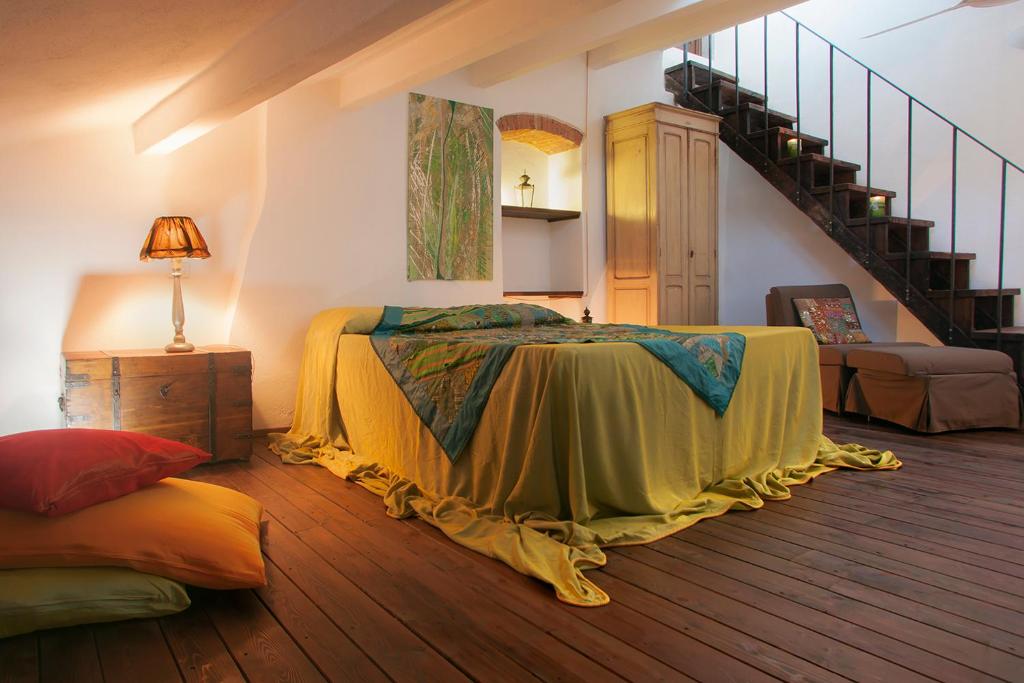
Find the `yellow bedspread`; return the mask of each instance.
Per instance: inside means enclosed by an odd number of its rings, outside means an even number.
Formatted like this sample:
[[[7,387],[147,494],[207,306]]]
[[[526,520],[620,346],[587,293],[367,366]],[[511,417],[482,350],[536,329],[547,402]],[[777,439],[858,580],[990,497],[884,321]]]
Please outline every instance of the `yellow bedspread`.
[[[272,447],[288,463],[318,463],[382,496],[392,517],[420,516],[456,541],[553,585],[559,600],[586,607],[608,603],[608,595],[584,576],[583,570],[605,564],[602,547],[650,542],[734,508],[759,508],[765,500],[789,498],[789,487],[836,468],[895,469],[901,464],[893,455],[853,445],[837,446],[822,435],[822,415],[816,343],[807,329],[757,327],[669,328],[682,331],[738,331],[748,338],[742,373],[728,411],[721,418],[665,365],[640,346],[629,344],[577,344],[522,346],[514,352],[494,387],[473,437],[459,461],[452,465],[374,353],[368,337],[380,316],[381,308],[327,310],[315,318],[307,335],[292,430],[272,437]]]

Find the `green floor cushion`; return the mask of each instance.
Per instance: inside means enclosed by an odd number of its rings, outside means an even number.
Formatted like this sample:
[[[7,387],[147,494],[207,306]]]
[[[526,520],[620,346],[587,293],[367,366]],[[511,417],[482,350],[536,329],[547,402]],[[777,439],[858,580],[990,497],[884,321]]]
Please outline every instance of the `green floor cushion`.
[[[84,624],[167,615],[182,611],[191,604],[183,585],[174,581],[124,568],[108,567],[52,568],[0,570],[0,638],[44,629]]]

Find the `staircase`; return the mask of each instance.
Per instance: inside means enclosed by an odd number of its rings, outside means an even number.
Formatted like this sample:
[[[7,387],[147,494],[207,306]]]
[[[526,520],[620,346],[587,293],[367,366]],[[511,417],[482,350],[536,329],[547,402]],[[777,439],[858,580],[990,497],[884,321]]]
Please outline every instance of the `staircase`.
[[[1019,288],[971,289],[970,264],[976,257],[975,253],[933,251],[929,244],[933,221],[891,215],[895,191],[857,183],[861,165],[832,157],[827,150],[829,140],[800,131],[798,117],[767,108],[764,95],[739,86],[735,76],[713,69],[708,63],[687,59],[665,72],[666,89],[673,93],[678,106],[715,113],[723,118],[719,137],[822,229],[942,341],[950,345],[1004,350],[1013,358],[1019,380],[1024,386],[1024,327],[1014,326],[1014,298],[1022,293]],[[1003,230],[1005,226],[1006,167],[1021,170],[1003,158]],[[998,282],[1002,283],[1002,258]],[[799,113],[799,86],[796,105]]]

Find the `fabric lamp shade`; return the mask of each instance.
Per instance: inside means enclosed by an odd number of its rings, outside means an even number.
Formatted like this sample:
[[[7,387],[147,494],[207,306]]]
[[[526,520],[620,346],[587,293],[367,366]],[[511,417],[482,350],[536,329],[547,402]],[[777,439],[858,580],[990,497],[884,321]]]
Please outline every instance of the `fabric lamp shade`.
[[[152,259],[181,258],[209,258],[210,254],[205,240],[191,217],[179,216],[157,217],[150,229],[140,253],[140,260],[145,261]]]

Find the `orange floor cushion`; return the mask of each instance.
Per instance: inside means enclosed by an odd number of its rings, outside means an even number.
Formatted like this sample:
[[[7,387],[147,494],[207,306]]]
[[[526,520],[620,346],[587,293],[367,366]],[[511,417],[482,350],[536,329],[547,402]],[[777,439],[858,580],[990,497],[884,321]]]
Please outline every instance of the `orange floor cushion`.
[[[58,517],[47,517],[20,511],[0,510],[0,568],[110,566],[121,566],[197,586],[216,589],[250,588],[266,584],[265,570],[260,548],[261,504],[245,494],[212,484],[172,478],[168,478],[128,495]]]

